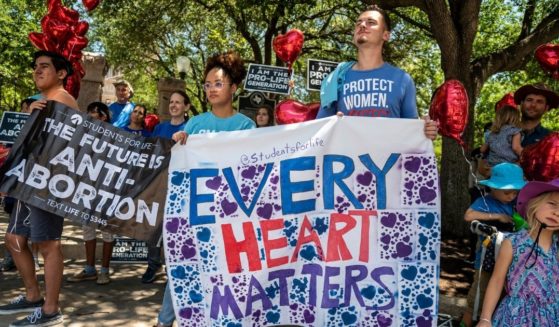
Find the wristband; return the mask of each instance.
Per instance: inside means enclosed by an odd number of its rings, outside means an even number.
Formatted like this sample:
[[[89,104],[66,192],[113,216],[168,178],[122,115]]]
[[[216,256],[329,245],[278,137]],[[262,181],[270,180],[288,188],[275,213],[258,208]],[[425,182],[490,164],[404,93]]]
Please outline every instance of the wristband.
[[[486,322],[490,324],[491,325],[492,324],[490,320],[485,318],[480,318],[480,320],[478,321],[482,322],[480,321],[485,322]]]

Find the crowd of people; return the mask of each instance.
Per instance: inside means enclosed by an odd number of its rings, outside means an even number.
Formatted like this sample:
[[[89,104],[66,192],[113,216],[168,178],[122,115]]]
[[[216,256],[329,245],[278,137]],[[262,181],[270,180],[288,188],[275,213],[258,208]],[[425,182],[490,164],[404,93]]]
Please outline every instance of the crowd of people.
[[[539,141],[551,132],[541,125],[541,119],[547,111],[559,105],[559,95],[543,84],[521,86],[515,93],[514,98],[518,107],[510,106],[499,109],[481,149],[483,164],[489,167],[485,177],[479,184],[488,188],[487,192],[482,192],[465,213],[464,220],[491,227],[491,244],[499,248],[498,257],[481,246],[486,237],[480,236],[476,253],[474,282],[468,296],[469,308],[462,320],[463,326],[471,326],[476,322],[481,326],[559,326],[559,267],[557,259],[558,242],[556,232],[559,228],[559,180],[548,182],[525,181],[518,159],[524,148]],[[171,93],[168,108],[170,119],[149,130],[144,123],[148,110],[145,105],[132,103],[133,88],[125,79],[115,83],[117,101],[108,106],[100,102],[92,102],[84,111],[92,118],[109,123],[128,132],[144,136],[168,138],[182,144],[186,143],[189,135],[252,129],[274,125],[274,109],[269,107],[258,108],[254,121],[235,110],[233,101],[246,74],[245,63],[235,51],[230,51],[209,57],[205,65],[203,87],[210,111],[197,115],[188,95],[181,89]],[[390,39],[391,27],[389,16],[380,7],[372,6],[361,12],[354,25],[353,42],[357,50],[357,60],[342,63],[323,82],[321,90],[321,106],[316,119],[334,115],[418,119],[415,86],[411,75],[383,60],[383,45]],[[5,242],[25,287],[25,294],[0,307],[0,314],[31,312],[29,316],[13,322],[10,326],[43,326],[59,324],[63,321],[59,300],[64,268],[60,241],[64,218],[16,200],[13,206]],[[49,99],[57,101],[80,111],[76,101],[64,88],[67,78],[73,73],[71,65],[61,54],[39,50],[33,57],[33,78],[40,95],[36,100],[26,102],[30,110],[42,110]],[[95,252],[97,235],[93,227],[83,226],[86,261],[83,271],[68,278],[69,283],[93,280],[101,286],[110,283],[110,261],[115,235],[102,232],[103,250],[100,269],[96,268]],[[162,247],[152,245],[149,249],[146,270],[141,279],[144,284],[153,282],[163,267]],[[175,319],[170,288],[167,284],[156,326],[171,326]],[[45,291],[43,296],[37,280],[34,255],[37,251],[42,255],[44,262]],[[425,116],[423,134],[429,139],[436,139],[438,124]],[[373,93],[380,94],[387,101],[372,105],[353,100]],[[525,219],[525,224],[515,224],[515,212]],[[380,83],[361,83],[374,78]]]

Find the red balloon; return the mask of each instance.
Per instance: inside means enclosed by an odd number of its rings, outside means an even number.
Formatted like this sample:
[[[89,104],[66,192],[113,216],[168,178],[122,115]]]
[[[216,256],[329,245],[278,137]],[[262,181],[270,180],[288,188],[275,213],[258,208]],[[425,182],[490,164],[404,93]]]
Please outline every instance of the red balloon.
[[[276,106],[275,113],[275,118],[278,125],[297,123],[312,120],[316,118],[318,111],[320,107],[320,103],[315,103],[305,104],[295,100],[291,99],[287,99],[282,101]]]
[[[87,38],[82,36],[78,36],[74,35],[75,36],[70,37],[67,42],[65,47],[62,53],[62,55],[70,60],[71,57],[78,53],[87,46],[88,42]]]
[[[469,101],[467,93],[462,83],[457,80],[447,80],[436,90],[432,98],[429,113],[430,118],[439,122],[439,133],[444,136],[455,139],[462,147],[466,146],[461,138],[468,121],[468,111]]]
[[[520,159],[520,163],[528,180],[545,181],[550,181],[559,177],[559,132],[553,132],[537,143],[524,148]]]
[[[68,77],[67,82],[65,86],[66,91],[68,91],[73,97],[77,99],[79,95],[80,90],[81,76],[78,74],[75,74],[75,73]]]
[[[86,7],[87,11],[90,11],[94,9],[99,5],[100,1],[101,0],[82,0],[83,5]]]
[[[10,148],[8,148],[3,144],[0,143],[0,166],[2,166],[6,160],[9,154],[10,150]]]
[[[159,117],[155,114],[149,114],[145,116],[144,121],[144,126],[147,131],[152,132],[156,125],[160,123]]]
[[[38,49],[42,50],[46,50],[44,46],[44,42],[45,36],[43,33],[34,32],[30,32],[32,33],[29,33],[28,37],[33,46]]]
[[[74,33],[78,36],[85,36],[86,32],[87,33],[89,26],[88,22],[86,21],[79,21],[74,27]]]
[[[42,28],[44,33],[55,43],[60,44],[64,44],[72,34],[72,30],[70,26],[57,20],[52,18],[49,16],[45,16],[41,21]]]
[[[517,108],[517,106],[514,99],[514,94],[512,93],[506,93],[495,105],[495,109],[496,111],[503,107],[504,106],[510,106],[516,108]]]
[[[556,75],[559,70],[559,44],[545,44],[538,47],[535,52],[535,57],[538,62],[543,69],[548,72]]]
[[[85,71],[80,61],[72,61],[72,67],[74,71],[75,74],[79,74],[81,80],[81,77],[85,76]]]
[[[55,8],[63,6],[62,5],[61,0],[47,0],[47,5],[48,13],[50,14]]]
[[[287,63],[290,69],[295,60],[297,59],[301,52],[303,47],[304,39],[304,33],[297,29],[291,29],[285,35],[279,34],[273,41],[273,48],[278,58]]]
[[[79,13],[76,11],[72,9],[60,5],[58,6],[54,6],[50,12],[49,11],[49,15],[52,17],[51,18],[59,20],[61,22],[66,24],[70,26],[73,26],[77,24],[79,19]]]

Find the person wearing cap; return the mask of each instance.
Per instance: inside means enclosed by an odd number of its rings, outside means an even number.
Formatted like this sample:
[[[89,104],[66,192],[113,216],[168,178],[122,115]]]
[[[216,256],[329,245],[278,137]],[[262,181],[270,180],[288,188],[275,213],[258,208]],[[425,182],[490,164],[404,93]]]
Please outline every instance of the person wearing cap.
[[[28,317],[13,322],[10,326],[49,326],[62,323],[63,317],[59,305],[59,297],[61,286],[64,266],[60,240],[61,238],[64,218],[33,206],[26,206],[30,209],[28,215],[30,231],[29,237],[33,243],[37,244],[40,252],[44,258],[45,298],[43,299],[36,276],[33,255],[27,246],[21,246],[27,243],[27,236],[18,234],[24,230],[9,226],[6,235],[6,245],[10,250],[25,286],[25,295],[20,295],[8,304],[0,306],[0,314],[10,314],[22,312],[32,312]],[[73,72],[70,64],[67,59],[57,53],[45,51],[37,51],[33,58],[33,79],[37,88],[41,93],[41,99],[30,104],[30,110],[45,109],[48,100],[54,100],[74,109],[78,110],[78,105],[75,99],[64,88],[67,79]],[[16,225],[22,222],[26,217],[20,217],[14,221]]]
[[[128,100],[135,94],[131,85],[128,81],[124,80],[119,80],[114,83],[117,100],[109,105],[109,109],[111,112],[111,116],[112,118],[111,123],[116,127],[120,128],[124,128],[128,126],[130,122],[130,115],[136,105]]]
[[[527,220],[530,229],[507,235],[501,245],[495,268],[488,285],[483,307],[478,326],[559,326],[559,278],[558,239],[557,231],[559,227],[559,178],[548,182],[533,181],[526,184],[518,194],[517,205],[517,211]],[[501,300],[501,294],[506,282],[506,294]]]
[[[489,193],[476,199],[467,210],[464,216],[465,222],[471,222],[477,220],[489,225],[496,227],[500,232],[512,232],[514,225],[512,219],[514,202],[519,190],[527,183],[524,179],[522,168],[516,164],[508,163],[502,163],[492,167],[491,172],[491,176],[489,179],[480,181],[479,184],[489,187]],[[477,308],[476,303],[476,293],[480,290],[479,299],[483,299],[485,290],[492,273],[481,268],[482,243],[485,237],[479,236],[476,247],[476,255],[474,265],[475,272],[473,281],[467,297],[468,307],[462,318],[462,325],[467,326],[472,326],[473,318],[478,315],[473,308]]]
[[[514,94],[514,99],[516,104],[520,105],[521,113],[522,114],[521,127],[523,131],[523,138],[521,144],[524,147],[538,142],[551,132],[540,124],[543,116],[548,110],[559,107],[559,95],[543,83],[523,85]]]

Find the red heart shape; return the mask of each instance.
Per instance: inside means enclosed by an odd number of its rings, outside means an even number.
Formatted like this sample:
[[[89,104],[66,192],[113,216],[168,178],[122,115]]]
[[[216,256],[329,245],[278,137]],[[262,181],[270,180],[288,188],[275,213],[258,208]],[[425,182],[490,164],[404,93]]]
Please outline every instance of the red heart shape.
[[[439,122],[439,132],[441,135],[455,139],[461,146],[464,146],[461,136],[468,122],[468,112],[469,100],[466,90],[460,81],[456,80],[447,80],[436,90],[432,98],[429,113],[430,118]]]
[[[72,34],[71,27],[66,24],[59,21],[49,16],[45,16],[41,21],[42,31],[55,43],[60,44],[64,44],[67,40]]]
[[[66,91],[68,91],[73,97],[77,99],[79,95],[80,88],[81,76],[78,75],[80,74],[73,74],[68,77],[65,87]]]
[[[524,148],[520,159],[520,163],[528,180],[549,181],[559,177],[559,132],[555,132],[550,134],[540,141],[534,144]]]
[[[101,0],[82,0],[83,5],[86,7],[87,11],[90,11],[94,9],[99,5],[100,1]]]
[[[82,55],[78,55],[79,52],[86,47],[88,43],[88,39],[86,37],[74,35],[67,40],[66,46],[62,53],[62,55],[66,58],[68,58],[68,60],[73,61],[71,58],[78,56],[82,57],[80,56]]]
[[[61,5],[55,5],[49,13],[50,14],[51,18],[59,20],[61,22],[66,24],[70,26],[73,26],[78,23],[79,18],[79,14],[80,13],[75,10],[65,7]]]
[[[297,58],[301,52],[303,47],[304,39],[303,32],[297,29],[292,29],[285,34],[281,34],[276,37],[273,41],[273,48],[278,58],[287,63],[290,68],[293,63]]]
[[[559,44],[545,44],[538,47],[535,52],[535,57],[538,62],[543,69],[553,74],[559,71]]]
[[[79,21],[74,27],[74,33],[78,36],[85,36],[86,32],[87,33],[89,26],[88,22],[86,21]]]
[[[305,104],[295,100],[291,99],[287,99],[282,101],[276,106],[275,113],[275,117],[277,124],[282,125],[302,122],[312,120],[316,118],[318,111],[320,107],[320,103],[315,103]]]
[[[516,108],[517,108],[517,106],[514,99],[514,94],[512,93],[506,93],[495,105],[495,109],[496,111],[503,107],[504,106],[510,106]]]
[[[28,38],[34,47],[38,49],[45,50],[44,47],[44,41],[45,35],[42,33],[35,32],[31,32],[30,34],[29,32]]]

